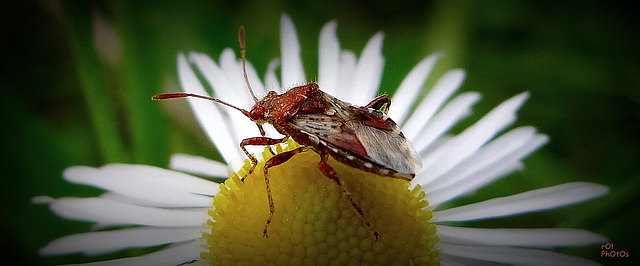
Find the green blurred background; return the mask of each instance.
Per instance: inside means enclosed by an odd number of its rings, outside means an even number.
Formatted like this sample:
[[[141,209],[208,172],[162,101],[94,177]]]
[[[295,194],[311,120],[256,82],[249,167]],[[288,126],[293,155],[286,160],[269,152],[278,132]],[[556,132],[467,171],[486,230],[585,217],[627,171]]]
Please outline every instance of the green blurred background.
[[[295,23],[301,42],[307,77],[316,79],[318,34],[323,24],[334,18],[338,23],[338,33],[343,49],[350,49],[359,54],[369,38],[379,30],[385,33],[383,51],[386,61],[381,91],[392,93],[411,68],[424,57],[439,50],[446,53],[428,82],[432,84],[449,68],[463,68],[469,73],[461,91],[478,91],[484,94],[472,117],[462,124],[468,125],[502,101],[523,91],[529,91],[532,96],[519,113],[518,125],[534,125],[552,141],[526,160],[526,170],[512,175],[453,204],[460,204],[573,181],[587,181],[608,185],[613,193],[598,200],[570,207],[511,218],[474,223],[469,226],[510,227],[574,227],[587,229],[608,236],[616,249],[629,251],[632,258],[600,258],[600,246],[561,249],[565,253],[588,257],[606,264],[637,264],[639,231],[635,230],[640,209],[636,204],[640,187],[640,70],[638,46],[638,9],[630,6],[578,1],[353,1],[233,1],[135,1],[17,1],[6,3],[0,15],[3,53],[0,113],[4,122],[0,195],[0,233],[4,264],[45,264],[89,261],[80,255],[45,258],[37,257],[37,250],[59,236],[88,231],[90,224],[65,220],[54,215],[44,205],[32,205],[29,200],[35,195],[66,196],[97,196],[101,191],[64,182],[60,174],[67,166],[78,165],[98,166],[115,162],[152,164],[166,168],[170,154],[180,152],[215,158],[220,158],[182,104],[152,102],[149,97],[159,92],[179,90],[175,61],[178,52],[201,51],[217,59],[223,48],[230,47],[237,51],[237,26],[247,27],[248,57],[262,76],[270,59],[279,56],[279,21],[282,13],[288,13]]]

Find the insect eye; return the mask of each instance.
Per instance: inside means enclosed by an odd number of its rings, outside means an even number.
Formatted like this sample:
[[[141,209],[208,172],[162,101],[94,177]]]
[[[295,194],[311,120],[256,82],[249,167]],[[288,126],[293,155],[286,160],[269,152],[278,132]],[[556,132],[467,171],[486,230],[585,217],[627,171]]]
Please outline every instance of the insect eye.
[[[250,118],[253,120],[258,120],[261,118],[265,111],[265,108],[261,106],[253,108],[250,112]]]

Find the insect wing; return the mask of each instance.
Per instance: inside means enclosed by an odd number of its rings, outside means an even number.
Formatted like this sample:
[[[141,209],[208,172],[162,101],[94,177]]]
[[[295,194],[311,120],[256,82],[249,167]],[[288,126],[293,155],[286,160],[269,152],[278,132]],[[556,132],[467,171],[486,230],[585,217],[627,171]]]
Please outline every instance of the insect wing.
[[[363,125],[356,122],[351,122],[358,140],[360,141],[367,151],[367,157],[371,160],[390,169],[406,174],[414,174],[422,167],[422,163],[420,157],[413,146],[403,135],[394,122],[393,127],[386,129]]]
[[[402,174],[406,176],[412,176],[423,166],[420,157],[409,141],[404,137],[396,123],[380,111],[364,107],[356,107],[335,98],[323,92],[319,91],[309,99],[308,105],[312,105],[316,108],[305,108],[316,111],[307,113],[301,112],[295,115],[290,121],[296,130],[304,134],[317,145],[324,146],[330,149],[338,149],[334,153],[345,153],[357,157],[365,162],[370,162]]]
[[[345,152],[362,157],[366,157],[367,153],[365,148],[358,139],[356,134],[351,128],[346,125],[346,121],[335,115],[327,115],[321,113],[317,114],[298,114],[291,120],[296,127],[297,130],[304,134],[317,145],[324,146],[330,149],[338,149]]]

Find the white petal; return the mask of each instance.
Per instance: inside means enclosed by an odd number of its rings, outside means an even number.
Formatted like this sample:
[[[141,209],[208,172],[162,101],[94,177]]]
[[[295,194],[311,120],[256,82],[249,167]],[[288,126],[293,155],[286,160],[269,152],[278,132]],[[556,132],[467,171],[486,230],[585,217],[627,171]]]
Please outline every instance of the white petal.
[[[434,179],[455,167],[462,161],[470,156],[474,153],[500,131],[515,121],[516,117],[515,112],[524,102],[528,97],[528,93],[522,93],[504,102],[495,108],[476,123],[440,147],[435,151],[427,156],[423,157],[423,167],[416,182],[420,183],[429,182],[429,180]]]
[[[242,71],[242,65],[237,59],[233,51],[227,48],[222,52],[220,60],[220,69],[212,69],[204,68],[200,69],[203,74],[211,72],[213,74],[205,75],[205,77],[209,77],[208,81],[213,87],[216,97],[237,107],[248,110],[250,106],[253,106],[254,102],[247,88]],[[239,144],[241,140],[250,137],[257,136],[259,132],[254,122],[240,112],[226,106],[217,105],[222,110],[224,121],[234,140],[234,142]],[[202,62],[202,56],[196,57],[194,53],[190,53],[190,58],[196,62]],[[258,79],[252,66],[248,64],[247,67],[249,73],[253,73],[253,76]],[[255,84],[263,91],[262,84],[255,79],[251,82]],[[206,67],[203,64],[198,66]],[[217,73],[214,77],[213,73]]]
[[[217,183],[198,178],[182,173],[146,165],[110,164],[99,168],[95,168],[82,166],[70,167],[63,172],[63,176],[70,182],[90,185],[134,198],[141,199],[151,202],[161,203],[166,207],[205,207],[210,205],[211,197],[217,194],[219,187]]]
[[[352,84],[353,82],[353,76],[356,66],[357,59],[354,53],[350,51],[342,51],[340,55],[340,61],[338,77],[338,81],[336,85],[338,88],[333,96],[341,100],[346,101],[351,103],[350,96],[351,98],[351,90],[353,90]]]
[[[198,67],[212,87],[215,97],[240,108],[247,110],[255,103],[250,94],[246,84],[242,70],[242,62],[237,59],[235,54],[232,49],[226,48],[220,56],[220,69],[207,55],[195,53],[189,53],[189,59],[193,61]],[[217,109],[221,110],[222,122],[221,127],[228,131],[233,139],[231,143],[236,143],[233,148],[238,151],[237,157],[244,158],[244,153],[240,151],[239,145],[242,140],[248,138],[258,136],[260,133],[254,122],[240,112],[232,109],[226,106],[218,105]],[[257,98],[263,97],[267,93],[251,63],[247,61],[247,74],[252,87]],[[281,136],[272,127],[264,127],[269,137],[276,137]],[[263,147],[251,146],[246,146],[247,150],[251,153],[257,153],[262,152]],[[275,77],[275,68],[279,62],[275,60],[273,65],[270,64],[270,70]],[[229,163],[235,158],[229,159],[225,157],[225,162]]]
[[[232,49],[226,47],[220,55],[220,68],[224,76],[227,78],[225,86],[221,88],[214,88],[214,92],[217,97],[227,102],[245,109],[253,105],[254,102],[249,93],[245,83],[241,65]]]
[[[441,254],[440,258],[439,256],[440,265],[445,266],[465,266],[469,265],[480,266],[496,266],[496,264],[494,263],[482,261],[475,260],[464,258],[448,256],[443,254]]]
[[[427,149],[431,149],[431,144],[438,139],[454,125],[461,120],[471,114],[471,108],[481,97],[479,93],[473,92],[468,92],[459,95],[450,102],[434,117],[433,117],[414,139],[410,139],[416,148],[423,156],[428,154]],[[407,126],[414,126],[414,124],[407,123]]]
[[[91,256],[106,254],[120,250],[137,247],[148,247],[197,239],[202,237],[203,227],[175,228],[160,228],[140,227],[125,229],[77,234],[61,237],[49,243],[39,251],[41,255],[56,255],[77,253],[81,253]]]
[[[254,102],[250,95],[243,73],[242,62],[230,48],[225,48],[220,57],[220,62],[221,68],[231,83],[232,93],[244,101],[248,106],[252,106]],[[247,75],[253,91],[257,96],[265,94],[264,87],[249,59],[246,62]]]
[[[263,86],[253,67],[247,61],[248,76],[257,98],[260,99],[266,95],[266,90],[273,91],[280,93],[284,92],[281,87],[275,72],[280,65],[280,60],[277,58],[270,61],[265,78],[265,86]],[[238,139],[235,141],[239,147],[240,141],[246,138],[259,136],[259,132],[254,122],[243,115],[231,118],[230,122],[234,123],[234,136]],[[282,138],[284,136],[276,131],[270,124],[264,124],[262,128],[266,131],[266,136],[273,138]],[[238,167],[232,167],[233,170],[239,170],[243,163],[241,161],[247,159],[244,153],[241,153],[238,157],[226,162],[230,164],[233,162],[240,162]],[[253,154],[261,153],[263,150],[263,146],[246,146],[248,151]],[[254,104],[248,92],[246,97],[251,101],[251,107]],[[244,89],[247,86],[243,83]],[[259,85],[258,87],[253,84]]]
[[[172,245],[159,251],[140,256],[98,262],[83,264],[75,264],[78,265],[87,265],[95,266],[110,265],[125,266],[129,265],[133,266],[144,265],[181,265],[195,261],[200,260],[200,253],[202,250],[202,243],[199,241],[190,241],[186,243],[177,245]]]
[[[609,240],[605,237],[585,230],[553,228],[545,229],[520,229],[502,228],[494,229],[455,227],[438,225],[438,235],[443,243],[471,245],[506,246],[546,248],[569,246],[585,246],[605,243]]]
[[[266,90],[272,91],[271,90],[278,92],[276,93],[282,93],[283,91],[282,86],[281,88],[280,83],[275,72],[276,70],[280,65],[280,60],[277,58],[270,61],[267,68],[267,72],[265,76],[265,82]]]
[[[345,100],[359,106],[364,106],[375,97],[380,85],[384,62],[384,58],[381,53],[383,38],[384,36],[380,31],[370,39],[364,49],[357,63],[351,82],[351,86],[348,97]]]
[[[143,198],[136,198],[125,195],[112,192],[106,192],[102,194],[97,198],[123,203],[127,204],[140,206],[162,208],[167,208],[166,204],[167,205],[176,205],[172,203],[159,202],[156,200],[151,201]],[[192,203],[188,206],[194,206],[198,203]],[[206,208],[206,204],[199,207],[202,208]],[[96,228],[91,228],[95,230],[99,229],[97,225]],[[212,198],[210,198],[209,202],[212,202]],[[200,204],[204,204],[203,200]],[[193,207],[196,208],[198,207]]]
[[[420,91],[423,87],[426,80],[438,59],[442,57],[442,53],[435,53],[421,60],[410,72],[404,79],[393,96],[392,106],[389,110],[389,116],[398,124],[402,125],[406,119],[408,114]]]
[[[474,173],[473,178],[469,178],[466,183],[462,182],[457,186],[451,186],[446,189],[441,189],[426,195],[426,199],[429,203],[428,209],[432,210],[436,208],[441,204],[457,198],[458,197],[469,193],[476,189],[481,188],[485,185],[510,174],[516,171],[522,170],[524,168],[524,164],[519,161],[515,161],[511,163],[507,163],[494,167],[485,168],[482,170]],[[422,185],[423,188],[429,185]]]
[[[56,200],[49,196],[36,196],[32,198],[31,201],[32,204],[48,204]]]
[[[582,182],[574,182],[546,188],[534,190],[506,197],[497,198],[477,203],[440,211],[434,213],[434,217],[440,222],[445,221],[465,221],[508,216],[536,211],[551,209],[582,202],[602,196],[609,192],[609,187],[597,184]]]
[[[234,61],[235,56],[232,50],[228,48],[222,52],[221,58],[220,67],[208,56],[204,54],[192,52],[188,54],[189,61],[193,63],[209,84],[213,90],[213,96],[224,101],[242,108],[245,108],[252,105],[252,101],[249,96],[248,92],[244,86],[241,72],[239,70],[234,70],[234,73],[230,73],[229,66],[226,67],[226,70],[223,70],[223,60],[229,61],[230,60]],[[227,66],[230,63],[226,62]]]
[[[536,129],[532,127],[520,127],[500,136],[480,149],[474,154],[454,168],[440,177],[422,185],[429,185],[423,189],[428,194],[437,190],[441,190],[454,184],[466,182],[465,178],[473,179],[470,176],[486,167],[494,166],[493,164],[506,157],[510,160],[515,158],[509,155],[520,148],[525,146],[529,141],[535,137]]]
[[[403,132],[407,138],[414,139],[436,112],[445,102],[461,85],[465,76],[465,72],[462,70],[451,70],[444,75],[438,82],[433,89],[418,106],[409,118],[403,128]],[[408,106],[412,106],[411,102]]]
[[[508,264],[513,265],[599,265],[598,263],[582,258],[570,256],[550,251],[521,248],[499,247],[484,247],[455,245],[440,243],[438,245],[441,254],[457,257],[469,258],[484,261],[488,261]]]
[[[512,174],[510,173],[524,169],[524,165],[520,160],[532,153],[544,144],[548,142],[548,137],[544,135],[539,134],[525,144],[517,150],[507,155],[492,163],[488,164],[483,168],[473,173],[469,172],[467,176],[460,178],[460,182],[458,182],[440,190],[437,192],[451,190],[451,194],[449,194],[449,199],[444,199],[447,201],[455,198],[464,194],[468,194],[493,182],[500,178]]]
[[[537,134],[515,150],[503,156],[494,162],[486,161],[484,167],[474,172],[466,172],[467,176],[453,177],[451,179],[459,179],[459,181],[444,188],[443,187],[431,193],[427,193],[427,199],[430,203],[429,209],[432,209],[442,203],[456,198],[464,194],[468,194],[492,182],[513,172],[525,167],[519,160],[529,155],[543,145],[548,142],[548,137],[541,134]],[[437,179],[446,179],[450,177],[446,175]],[[423,188],[431,185],[421,184]],[[466,168],[461,165],[460,169]]]
[[[334,96],[337,87],[339,68],[340,45],[336,33],[337,24],[335,21],[331,21],[324,26],[320,33],[319,46],[319,55],[318,59],[319,63],[318,74],[318,83],[322,91]]]
[[[231,134],[229,129],[226,125],[225,120],[216,103],[202,99],[188,98],[187,99],[198,121],[210,140],[216,147],[223,157],[226,162],[230,161],[234,158],[242,155],[242,152],[236,143],[238,143]],[[183,54],[178,54],[178,74],[182,88],[186,92],[204,95],[208,95]]]
[[[50,204],[51,210],[60,216],[67,219],[93,222],[97,222],[101,227],[117,225],[142,225],[155,226],[182,227],[199,226],[208,219],[207,208],[193,209],[175,209],[157,208],[138,206],[102,198],[60,198]]]
[[[174,170],[181,171],[193,174],[202,175],[210,177],[228,177],[227,165],[224,164],[217,161],[211,160],[203,157],[184,154],[173,154],[170,159],[170,168]]]
[[[293,23],[288,15],[283,14],[280,21],[281,23],[280,29],[281,33],[280,37],[281,43],[282,73],[282,88],[289,89],[296,85],[304,84],[306,80],[300,54],[301,50],[296,31]]]
[[[257,98],[262,98],[260,97],[266,95],[266,90],[257,72],[253,66],[249,61],[246,61],[247,75],[252,89]],[[243,80],[242,78],[243,83],[242,88],[247,91],[248,91],[248,87],[246,85],[246,81],[243,75]],[[242,65],[241,60],[238,64],[241,69]]]
[[[231,49],[227,48],[221,53],[220,68],[206,55],[193,52],[189,53],[189,60],[193,62],[213,89],[213,93],[215,97],[237,107],[246,109],[254,104],[251,98],[244,82],[241,65],[237,62],[235,54]],[[241,139],[251,136],[251,134],[258,134],[258,131],[250,120],[240,112],[226,106],[218,105],[217,108],[221,110],[223,121],[226,129],[229,130],[234,142],[239,143]]]

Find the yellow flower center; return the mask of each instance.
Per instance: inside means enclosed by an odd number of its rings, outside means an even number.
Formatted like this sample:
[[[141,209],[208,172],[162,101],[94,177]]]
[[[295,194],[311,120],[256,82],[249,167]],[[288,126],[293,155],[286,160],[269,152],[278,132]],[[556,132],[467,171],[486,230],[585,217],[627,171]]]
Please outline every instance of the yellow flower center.
[[[335,182],[324,176],[318,168],[319,156],[311,150],[298,154],[283,164],[270,168],[268,174],[275,210],[272,221],[268,228],[268,237],[263,237],[263,230],[269,214],[269,207],[265,182],[262,169],[266,161],[273,156],[266,148],[255,170],[241,182],[240,177],[245,175],[251,166],[250,161],[246,160],[245,167],[220,186],[220,192],[213,200],[214,210],[210,211],[211,234],[203,234],[210,247],[200,255],[214,264],[227,265],[263,265],[267,264],[286,265],[357,265],[366,264],[429,265],[438,264],[438,252],[433,248],[438,239],[435,235],[435,226],[429,223],[433,213],[422,210],[429,204],[424,199],[424,192],[418,187],[411,191],[407,181],[377,175],[346,166],[332,159],[328,162],[334,169],[355,203],[359,205],[367,219],[380,236],[377,240]],[[299,145],[290,140],[284,148],[276,145],[277,153],[294,149]]]

